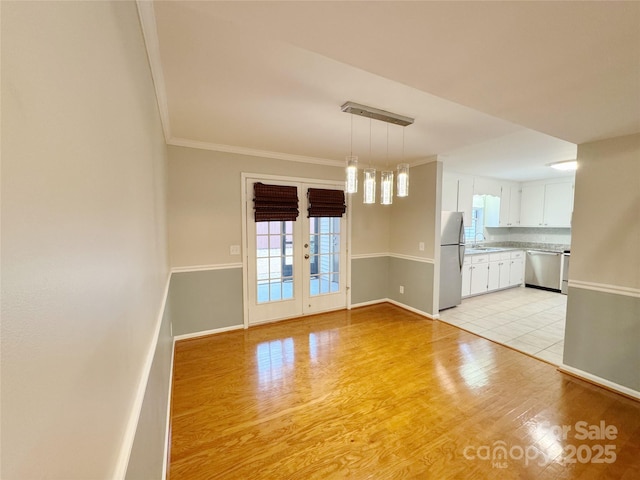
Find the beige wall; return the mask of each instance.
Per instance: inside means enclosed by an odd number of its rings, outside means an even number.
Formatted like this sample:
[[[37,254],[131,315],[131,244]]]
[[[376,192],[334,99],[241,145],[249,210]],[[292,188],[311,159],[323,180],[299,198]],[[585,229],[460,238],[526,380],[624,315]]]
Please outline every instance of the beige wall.
[[[229,253],[230,245],[242,245],[242,224],[241,173],[252,173],[290,177],[340,181],[344,181],[344,168],[340,167],[303,163],[182,147],[169,146],[169,177],[168,208],[170,258],[172,267],[181,267],[236,263],[241,262],[241,257]],[[363,206],[359,192],[350,201],[352,205],[352,246],[354,254],[388,252],[388,211],[379,205]]]
[[[570,279],[640,289],[640,134],[636,134],[592,143],[579,145],[578,150],[579,167],[576,173],[575,204],[572,225],[572,250]]]
[[[125,434],[156,327],[167,277],[164,210],[166,152],[135,2],[2,2],[2,222],[1,443],[3,479],[116,479]]]
[[[436,157],[433,157],[431,162],[410,168],[410,196],[405,198],[394,198],[390,223],[390,252],[400,254],[430,259],[434,259],[435,253],[436,204],[438,200],[437,189],[438,182]],[[419,250],[419,242],[424,242],[425,246],[424,252]]]
[[[640,334],[640,299],[637,295],[640,283],[640,134],[604,140],[578,146],[579,167],[576,173],[575,196],[573,219],[570,276],[563,361],[565,365],[628,389],[636,396],[640,393],[640,350],[637,345]]]
[[[375,204],[365,205],[362,200],[362,192],[359,192],[351,198],[352,224],[352,255],[385,254],[389,253],[390,229],[390,222],[393,205],[389,206],[380,205],[378,198]]]

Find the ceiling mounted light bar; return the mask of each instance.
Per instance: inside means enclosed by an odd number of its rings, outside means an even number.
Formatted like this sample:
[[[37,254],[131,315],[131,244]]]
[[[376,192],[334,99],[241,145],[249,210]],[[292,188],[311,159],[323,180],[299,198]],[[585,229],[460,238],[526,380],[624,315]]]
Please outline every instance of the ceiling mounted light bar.
[[[349,101],[344,104],[341,107],[342,112],[353,114],[398,125],[405,127],[414,123],[414,119],[412,118],[389,112],[379,109]]]

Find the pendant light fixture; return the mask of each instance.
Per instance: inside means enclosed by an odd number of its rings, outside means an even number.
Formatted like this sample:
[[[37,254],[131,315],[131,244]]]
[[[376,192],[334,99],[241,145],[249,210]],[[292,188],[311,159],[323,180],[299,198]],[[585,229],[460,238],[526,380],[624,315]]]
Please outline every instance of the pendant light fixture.
[[[371,147],[371,119],[370,119],[369,142],[369,168],[364,169],[364,187],[363,204],[375,204],[376,188],[376,169],[371,166],[371,154],[372,156]]]
[[[394,175],[393,171],[381,171],[381,188],[380,203],[383,205],[391,205],[393,202],[393,179]]]
[[[347,156],[346,159],[346,189],[346,193],[352,194],[357,192],[358,182],[358,156]]]
[[[402,163],[397,165],[397,197],[407,197],[409,190],[409,164],[405,163]]]
[[[409,192],[409,164],[405,163],[400,163],[397,167],[397,197],[407,197]],[[403,129],[402,158],[404,161],[404,131]]]
[[[376,189],[376,169],[371,166],[371,119],[382,121],[405,127],[414,123],[414,119],[404,116],[364,105],[349,101],[340,106],[343,112],[366,117],[370,119],[369,157],[370,155],[369,168],[364,168],[364,190],[363,201],[366,205],[375,203]],[[381,183],[380,200],[382,205],[391,205],[393,201],[394,179],[394,170],[388,170],[389,129],[387,124],[387,137],[386,170],[381,172]],[[356,193],[358,181],[358,157],[353,155],[353,120],[351,120],[351,154],[346,157],[347,162],[346,175],[346,193]],[[400,162],[397,166],[397,181],[398,197],[408,196],[409,164]],[[404,129],[403,131],[402,159],[404,160]]]
[[[351,117],[351,134],[350,151],[350,155],[346,157],[346,174],[345,189],[347,194],[352,194],[357,192],[358,180],[358,157],[353,155],[353,117]]]
[[[393,202],[393,180],[394,175],[393,171],[386,170],[381,172],[381,188],[380,203],[383,205],[391,205]],[[386,155],[387,169],[388,167],[388,160],[389,138],[389,128],[387,124],[387,142]]]

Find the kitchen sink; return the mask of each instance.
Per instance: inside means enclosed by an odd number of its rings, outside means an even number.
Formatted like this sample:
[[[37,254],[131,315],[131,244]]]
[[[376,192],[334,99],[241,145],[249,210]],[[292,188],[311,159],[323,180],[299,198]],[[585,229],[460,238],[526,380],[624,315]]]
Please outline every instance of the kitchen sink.
[[[469,250],[477,251],[490,252],[501,251],[506,250],[505,248],[497,247],[470,247]]]

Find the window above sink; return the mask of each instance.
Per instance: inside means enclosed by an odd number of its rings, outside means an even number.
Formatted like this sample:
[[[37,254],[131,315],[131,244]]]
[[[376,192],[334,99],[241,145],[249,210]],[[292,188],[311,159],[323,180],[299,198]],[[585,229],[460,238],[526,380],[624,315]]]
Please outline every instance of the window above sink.
[[[500,197],[487,194],[473,194],[471,226],[465,228],[465,236],[467,243],[475,244],[486,240],[486,236],[485,227],[495,227],[499,226],[500,208]]]

